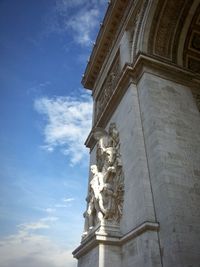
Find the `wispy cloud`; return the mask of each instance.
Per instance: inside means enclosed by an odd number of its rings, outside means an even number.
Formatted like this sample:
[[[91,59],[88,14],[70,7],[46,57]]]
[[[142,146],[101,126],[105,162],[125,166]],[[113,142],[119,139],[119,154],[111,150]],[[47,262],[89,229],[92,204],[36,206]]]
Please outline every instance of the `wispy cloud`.
[[[19,225],[19,231],[14,235],[8,236],[0,241],[0,251],[1,267],[8,267],[12,266],[19,267],[36,267],[34,266],[41,267],[68,267],[75,267],[76,263],[71,254],[71,250],[57,245],[53,241],[46,237],[32,232],[32,230],[36,230],[39,228],[39,224],[30,224]]]
[[[65,11],[69,9],[70,8],[75,8],[83,6],[87,6],[88,8],[94,6],[96,7],[104,4],[108,2],[107,0],[89,0],[91,1],[85,0],[56,0],[56,6],[57,10],[61,11]]]
[[[54,222],[58,220],[60,218],[56,217],[50,216],[52,217],[46,217],[41,219],[42,223],[43,222],[49,223]]]
[[[48,151],[52,152],[55,148],[59,147],[64,155],[66,155],[70,157],[71,164],[73,165],[77,163],[82,160],[83,156],[86,155],[86,150],[83,144],[89,132],[91,126],[92,108],[92,103],[90,98],[83,97],[79,99],[70,97],[58,97],[52,98],[42,97],[44,98],[37,99],[34,104],[36,110],[40,113],[46,115],[46,124],[44,128],[45,144],[43,147]]]
[[[67,34],[67,33],[71,35],[76,43],[80,45],[86,46],[90,46],[92,41],[94,41],[100,20],[101,9],[106,6],[107,0],[90,0],[92,1],[84,0],[58,0],[55,2],[55,6],[52,11],[51,16],[47,19],[49,27],[49,32],[54,32]]]
[[[69,206],[65,204],[55,204],[55,207],[58,208],[67,208]]]
[[[63,201],[68,203],[74,201],[76,199],[72,198],[64,198]]]
[[[92,34],[93,32],[96,28],[98,24],[99,20],[99,10],[94,8],[93,9],[87,10],[82,10],[77,14],[76,14],[68,21],[66,23],[67,28],[71,29],[74,37],[74,39],[77,43],[82,45],[91,46],[92,38]]]
[[[31,94],[39,94],[43,92],[43,90],[45,90],[51,83],[49,81],[45,81],[45,82],[40,83],[31,87],[27,89],[27,93],[28,95]]]
[[[48,224],[44,222],[40,221],[38,222],[26,224],[22,224],[19,226],[22,231],[26,231],[26,232],[30,230],[37,230],[50,228],[49,224]]]
[[[35,222],[23,224],[21,224],[17,227],[19,228],[21,233],[26,233],[32,230],[32,231],[44,229],[49,229],[51,225],[51,223],[57,221],[58,219],[58,217],[56,217],[50,216],[52,217],[48,217],[42,218],[39,220]]]
[[[43,210],[49,214],[53,213],[57,210],[54,208],[47,208]]]
[[[76,8],[84,5],[87,4],[88,0],[56,0],[56,10],[61,13],[63,12],[67,12],[70,8]],[[95,2],[97,2],[96,0]]]

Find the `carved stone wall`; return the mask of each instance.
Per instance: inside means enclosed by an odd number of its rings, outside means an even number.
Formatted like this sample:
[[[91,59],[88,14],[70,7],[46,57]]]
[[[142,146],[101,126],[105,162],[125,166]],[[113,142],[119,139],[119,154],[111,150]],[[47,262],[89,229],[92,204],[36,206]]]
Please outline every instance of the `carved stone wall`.
[[[176,63],[177,57],[177,52],[180,34],[189,11],[194,1],[194,0],[189,1],[181,0],[176,1],[172,0],[168,0],[166,1],[159,1],[156,9],[152,25],[151,26],[148,48],[149,53],[152,54],[157,55],[170,60]]]
[[[120,61],[119,52],[118,52],[114,60],[110,70],[108,73],[107,77],[104,82],[102,88],[101,88],[99,96],[97,97],[95,109],[95,120],[97,121],[99,118],[110,99],[113,93],[116,86],[117,82],[119,78],[120,70]]]
[[[195,72],[200,73],[200,5],[199,5],[194,16],[189,29],[185,43],[183,56],[184,66],[191,70]]]

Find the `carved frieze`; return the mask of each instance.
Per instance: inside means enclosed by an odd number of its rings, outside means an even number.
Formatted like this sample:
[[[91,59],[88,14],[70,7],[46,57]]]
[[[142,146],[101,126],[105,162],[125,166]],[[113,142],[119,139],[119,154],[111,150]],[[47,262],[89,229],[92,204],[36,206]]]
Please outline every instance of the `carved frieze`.
[[[108,132],[101,128],[96,128],[94,133],[94,137],[97,141],[96,158],[96,164],[91,166],[91,177],[89,186],[89,190],[87,200],[88,203],[86,212],[84,213],[85,221],[85,227],[83,237],[87,236],[94,227],[99,224],[103,224],[107,223],[113,225],[117,225],[119,222],[122,215],[122,211],[124,188],[124,178],[122,165],[120,151],[120,145],[119,134],[116,128],[115,123],[111,123]]]
[[[149,53],[168,59],[176,63],[177,58],[177,52],[179,41],[180,34],[189,11],[192,4],[193,0],[189,1],[181,0],[176,1],[172,0],[167,0],[163,1],[158,2],[153,21],[151,27],[148,48]]]
[[[175,1],[171,0],[169,1],[165,1],[164,3],[160,1],[156,12],[156,18],[155,16],[154,21],[152,24],[152,37],[155,39],[151,41],[155,42],[152,48],[151,46],[151,50],[153,47],[153,53],[164,57],[171,58],[171,51],[173,42],[173,38],[176,30],[176,26],[179,21],[179,17],[183,9],[185,1],[183,0]]]
[[[107,76],[100,91],[100,93],[96,101],[95,112],[95,120],[98,120],[108,102],[112,95],[116,86],[119,77],[120,71],[120,64],[119,53],[117,53],[117,55]]]
[[[200,73],[200,22],[199,24],[200,16],[200,4],[194,15],[188,31],[186,41],[185,41],[183,57],[184,67],[186,67],[191,70],[195,72]]]

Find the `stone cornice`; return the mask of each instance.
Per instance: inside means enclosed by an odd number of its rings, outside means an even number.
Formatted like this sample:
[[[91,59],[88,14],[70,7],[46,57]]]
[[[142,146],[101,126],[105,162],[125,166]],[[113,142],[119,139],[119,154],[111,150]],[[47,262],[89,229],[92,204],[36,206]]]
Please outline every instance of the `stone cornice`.
[[[125,10],[130,0],[118,0],[116,1],[110,1],[108,8],[103,21],[95,43],[88,63],[84,74],[82,79],[82,83],[84,87],[88,89],[92,89],[99,72],[109,50],[112,45],[115,35],[118,29],[121,22],[121,19],[124,14],[124,10]]]
[[[85,242],[81,243],[81,244],[77,249],[73,251],[73,256],[78,259],[85,254],[95,247],[100,244],[104,244],[116,246],[120,246],[135,238],[143,233],[147,231],[159,231],[159,223],[155,222],[150,222],[146,221],[148,222],[143,222],[143,223],[136,227],[131,231],[121,237],[111,236],[107,235],[97,231],[92,234]]]
[[[114,91],[98,120],[94,122],[93,128],[98,127],[105,127],[123,96],[126,91],[131,83],[136,84],[136,85],[144,73],[150,73],[158,76],[162,78],[170,80],[198,90],[200,83],[200,75],[186,69],[178,66],[166,60],[162,60],[158,57],[154,57],[143,54],[138,54],[133,64],[126,64],[123,69],[120,75]],[[93,136],[93,129],[89,135],[85,143],[85,145],[91,149],[94,147],[95,143]]]
[[[133,82],[131,78],[132,67],[131,66],[127,64],[128,65],[125,65],[122,71],[118,81],[115,89],[113,92],[112,96],[106,106],[104,110],[98,120],[94,123],[93,128],[88,137],[85,143],[86,147],[91,148],[93,148],[96,142],[93,137],[93,129],[97,127],[105,127],[105,126],[111,116],[107,116],[109,115],[107,114],[112,115],[116,107],[116,104],[120,102],[119,101],[123,95],[126,91],[130,83]]]
[[[166,60],[158,56],[150,56],[143,53],[140,53],[136,58],[133,64],[132,65],[132,71],[133,71],[132,75],[135,79],[135,81],[136,85],[143,74],[145,72],[151,73],[160,77],[176,82],[189,87],[199,87],[200,81],[200,75],[197,73],[177,65],[168,60]]]

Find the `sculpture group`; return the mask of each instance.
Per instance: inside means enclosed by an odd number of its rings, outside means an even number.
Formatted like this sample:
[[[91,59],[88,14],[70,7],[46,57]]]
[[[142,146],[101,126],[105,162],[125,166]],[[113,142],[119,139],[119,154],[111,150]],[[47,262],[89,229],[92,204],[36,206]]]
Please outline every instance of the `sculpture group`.
[[[108,221],[111,223],[118,223],[122,214],[123,195],[124,189],[124,180],[121,160],[120,149],[119,134],[116,128],[115,123],[111,123],[109,127],[109,131],[107,132],[101,128],[96,128],[94,133],[94,137],[97,141],[96,160],[96,164],[90,166],[91,173],[91,177],[89,185],[89,190],[87,199],[87,209],[84,214],[85,220],[85,227],[83,237],[87,236],[89,232],[93,229],[93,227],[103,222]]]

